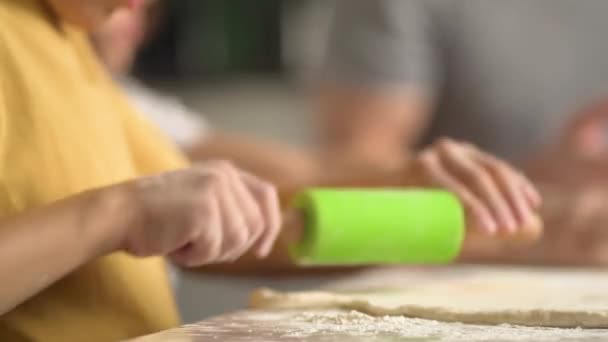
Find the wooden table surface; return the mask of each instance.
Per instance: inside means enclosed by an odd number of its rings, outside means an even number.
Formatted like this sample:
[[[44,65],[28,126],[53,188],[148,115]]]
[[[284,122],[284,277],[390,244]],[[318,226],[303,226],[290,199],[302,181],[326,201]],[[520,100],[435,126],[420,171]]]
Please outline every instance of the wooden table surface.
[[[384,318],[371,317],[349,321],[340,318],[358,316],[362,314],[340,311],[258,311],[250,310],[237,312],[136,339],[130,342],[188,342],[221,341],[249,342],[254,341],[280,342],[291,341],[337,342],[356,341],[388,341],[392,342],[403,341],[436,341],[440,342],[449,341],[471,342],[480,341],[608,341],[608,330],[582,329],[535,328],[503,325],[494,326],[469,325],[457,323],[443,323],[434,321],[405,318],[401,317],[393,322]]]
[[[470,325],[458,323],[445,323],[427,320],[398,317],[373,317],[354,312],[334,310],[300,311],[281,311],[243,310],[185,326],[136,339],[131,342],[189,342],[212,341],[334,341],[479,341],[608,341],[608,330],[543,328],[521,327],[505,325],[492,326]],[[479,272],[479,268],[449,266],[445,268],[401,268],[369,270],[355,276],[350,276],[341,281],[329,284],[325,288],[335,288],[353,290],[375,287],[379,284],[404,284],[434,282]]]

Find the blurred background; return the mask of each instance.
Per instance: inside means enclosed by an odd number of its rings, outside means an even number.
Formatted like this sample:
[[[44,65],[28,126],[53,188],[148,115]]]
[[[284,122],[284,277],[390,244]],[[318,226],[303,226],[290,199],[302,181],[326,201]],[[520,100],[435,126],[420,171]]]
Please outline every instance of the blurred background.
[[[211,125],[231,130],[280,139],[295,145],[303,145],[310,141],[310,120],[307,105],[310,101],[302,96],[307,78],[312,75],[308,71],[320,60],[331,15],[332,0],[269,0],[257,3],[239,0],[184,0],[180,1],[160,1],[150,11],[151,25],[145,42],[138,54],[133,71],[136,77],[152,87],[177,96],[197,112],[202,113]]]

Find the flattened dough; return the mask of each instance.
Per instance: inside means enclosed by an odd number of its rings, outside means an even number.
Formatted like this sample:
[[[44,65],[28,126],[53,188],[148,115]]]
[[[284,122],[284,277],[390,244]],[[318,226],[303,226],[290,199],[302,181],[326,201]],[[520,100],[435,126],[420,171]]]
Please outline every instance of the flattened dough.
[[[513,269],[494,271],[485,269],[474,272],[463,272],[460,277],[442,278],[438,281],[414,284],[384,284],[383,288],[370,289],[356,292],[320,291],[282,293],[267,289],[260,289],[253,292],[250,298],[250,305],[254,308],[277,309],[335,309],[356,310],[370,315],[381,316],[404,316],[450,322],[458,322],[474,324],[509,324],[529,326],[601,328],[608,328],[608,272],[595,271],[541,270],[530,269],[522,270]]]

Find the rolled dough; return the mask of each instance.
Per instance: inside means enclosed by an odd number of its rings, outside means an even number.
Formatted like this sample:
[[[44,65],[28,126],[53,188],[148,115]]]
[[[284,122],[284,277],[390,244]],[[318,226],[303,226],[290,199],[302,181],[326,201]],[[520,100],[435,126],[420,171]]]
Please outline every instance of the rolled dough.
[[[254,308],[277,309],[337,309],[354,310],[374,316],[402,316],[450,322],[458,322],[474,324],[508,324],[528,326],[601,328],[608,328],[608,272],[595,271],[515,269],[493,271],[488,269],[472,272],[460,272],[460,277],[439,277],[436,282],[426,282],[391,284],[354,292],[338,290],[282,293],[268,289],[258,289],[251,294],[250,305]]]

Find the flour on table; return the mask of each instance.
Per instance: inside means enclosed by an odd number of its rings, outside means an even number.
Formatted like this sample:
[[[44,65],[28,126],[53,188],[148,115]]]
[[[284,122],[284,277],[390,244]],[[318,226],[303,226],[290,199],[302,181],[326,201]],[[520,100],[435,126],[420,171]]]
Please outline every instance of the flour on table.
[[[524,270],[511,269],[495,271],[485,270],[468,274],[460,278],[446,279],[440,282],[419,284],[408,284],[399,290],[399,284],[390,284],[390,288],[369,289],[361,292],[320,291],[281,293],[266,289],[258,290],[251,295],[251,306],[255,308],[276,309],[334,309],[353,310],[373,316],[389,316],[393,318],[408,317],[442,321],[492,325],[503,324],[537,327],[565,327],[608,328],[608,273],[596,271],[538,270]]]
[[[293,315],[288,319],[299,328],[285,334],[284,337],[295,338],[305,338],[313,336],[342,334],[348,336],[355,336],[361,339],[367,336],[371,338],[377,335],[409,338],[414,339],[432,339],[438,341],[533,341],[548,341],[604,339],[608,337],[607,332],[600,330],[590,330],[578,328],[569,329],[538,327],[525,327],[503,324],[489,327],[481,325],[471,325],[459,323],[449,323],[399,316],[385,316],[379,317],[367,315],[356,311],[348,312],[307,312]]]

